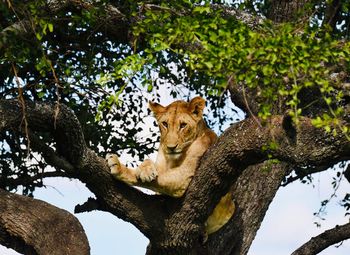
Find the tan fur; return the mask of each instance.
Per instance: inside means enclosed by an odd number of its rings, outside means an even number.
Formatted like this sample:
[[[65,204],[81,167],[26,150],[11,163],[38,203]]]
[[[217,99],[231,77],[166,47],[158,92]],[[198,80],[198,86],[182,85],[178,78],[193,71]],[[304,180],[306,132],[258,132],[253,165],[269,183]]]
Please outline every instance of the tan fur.
[[[200,158],[211,145],[216,141],[217,137],[215,133],[207,127],[202,117],[205,104],[205,100],[200,97],[195,97],[190,102],[180,101],[176,101],[166,107],[156,103],[150,102],[149,106],[156,118],[161,132],[160,146],[158,152],[156,163],[146,159],[136,170],[128,168],[119,162],[118,157],[114,154],[107,154],[107,161],[112,173],[117,179],[134,186],[144,187],[160,193],[175,197],[181,197],[185,192],[193,176]],[[207,220],[206,225],[206,230],[208,234],[215,232],[225,224],[231,217],[234,212],[234,205],[232,201],[232,197],[228,192],[221,200]]]

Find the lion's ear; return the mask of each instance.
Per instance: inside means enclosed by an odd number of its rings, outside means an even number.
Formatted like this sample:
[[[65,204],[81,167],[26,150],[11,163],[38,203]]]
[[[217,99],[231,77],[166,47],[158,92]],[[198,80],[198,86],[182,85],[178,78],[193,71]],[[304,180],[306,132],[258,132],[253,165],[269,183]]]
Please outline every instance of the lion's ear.
[[[161,105],[157,103],[149,101],[149,107],[152,112],[153,112],[156,117],[165,112],[166,108]]]
[[[203,112],[204,107],[205,109],[205,99],[199,96],[198,96],[194,98],[189,102],[189,111],[194,115],[199,118],[202,118]]]

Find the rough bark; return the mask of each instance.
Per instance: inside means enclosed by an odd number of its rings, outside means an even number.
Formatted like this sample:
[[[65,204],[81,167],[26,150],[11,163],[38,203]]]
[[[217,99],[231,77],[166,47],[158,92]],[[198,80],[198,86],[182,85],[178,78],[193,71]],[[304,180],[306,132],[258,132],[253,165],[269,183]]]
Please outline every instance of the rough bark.
[[[306,0],[270,0],[266,3],[270,6],[269,7],[266,15],[268,19],[278,23],[287,22],[306,21],[308,20],[311,13],[312,13],[312,9],[314,1]]]
[[[263,163],[248,167],[239,177],[231,189],[231,191],[234,196],[234,200],[237,205],[237,212],[227,225],[221,230],[213,235],[209,238],[207,248],[208,254],[234,254],[241,255],[247,253],[254,238],[256,233],[259,228],[267,210],[275,195],[283,179],[292,169],[290,165],[283,163],[279,163],[268,161],[263,162]]]
[[[175,232],[167,233],[167,236],[159,236],[152,242],[160,244],[156,248],[153,244],[149,254],[160,254],[166,251],[172,246],[174,251],[180,246],[185,250],[184,244],[192,246],[196,241],[200,233],[201,225],[209,214],[213,207],[218,201],[220,197],[228,191],[231,183],[236,183],[239,176],[245,174],[244,170],[249,166],[263,161],[268,158],[268,154],[260,149],[274,139],[279,145],[279,149],[270,152],[273,157],[295,165],[316,165],[342,158],[349,158],[349,141],[342,139],[336,141],[332,138],[328,137],[324,132],[313,127],[308,119],[303,119],[296,131],[297,136],[293,139],[289,139],[282,126],[283,117],[274,117],[270,126],[261,127],[252,119],[247,119],[231,127],[220,137],[218,142],[206,153],[199,167],[195,176],[188,189],[188,191],[183,199],[181,208],[172,213],[172,217],[165,222],[169,229],[174,229]],[[344,152],[338,151],[343,146]],[[239,204],[238,207],[247,206]],[[343,145],[338,144],[345,142]]]
[[[9,193],[0,189],[0,243],[21,253],[28,254],[40,254],[44,255],[49,254],[85,255],[90,254],[90,250],[87,238],[81,225],[77,219],[67,211],[60,209],[45,202],[27,197]]]

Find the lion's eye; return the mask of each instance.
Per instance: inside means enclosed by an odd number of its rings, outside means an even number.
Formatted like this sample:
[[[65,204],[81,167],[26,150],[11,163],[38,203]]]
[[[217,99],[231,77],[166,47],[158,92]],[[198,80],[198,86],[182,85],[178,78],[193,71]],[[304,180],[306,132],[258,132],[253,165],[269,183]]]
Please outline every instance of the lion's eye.
[[[165,121],[163,121],[162,124],[165,128],[168,128],[168,123]]]
[[[180,129],[184,129],[187,125],[187,123],[180,123]]]

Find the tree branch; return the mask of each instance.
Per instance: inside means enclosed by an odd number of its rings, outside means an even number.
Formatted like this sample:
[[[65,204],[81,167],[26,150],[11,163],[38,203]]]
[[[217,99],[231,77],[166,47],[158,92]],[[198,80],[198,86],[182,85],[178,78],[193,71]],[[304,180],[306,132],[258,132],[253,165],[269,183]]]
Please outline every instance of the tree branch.
[[[305,169],[295,169],[296,176],[292,176],[288,177],[286,181],[283,182],[281,186],[285,187],[286,186],[295,181],[300,180],[307,176],[317,173],[325,171],[330,167],[334,166],[335,163],[334,162],[330,162],[329,164],[322,166],[322,165],[315,167],[309,167]]]
[[[350,183],[350,164],[348,164],[348,165],[345,171],[344,170],[344,175],[348,182]]]
[[[328,230],[315,237],[314,237],[309,241],[293,252],[292,255],[303,255],[305,254],[312,255],[320,253],[321,251],[334,244],[338,243],[342,241],[350,238],[350,223],[349,223],[339,226],[338,225],[334,228]]]
[[[157,228],[159,223],[154,217],[154,211],[161,213],[164,209],[160,200],[153,196],[149,196],[137,190],[115,180],[110,173],[107,165],[104,159],[97,156],[94,152],[87,148],[79,121],[71,110],[64,105],[60,105],[60,110],[57,116],[54,104],[40,103],[27,103],[25,109],[26,117],[30,130],[38,132],[50,132],[55,139],[56,143],[56,154],[60,157],[64,158],[72,167],[65,168],[66,174],[70,177],[79,179],[86,184],[89,189],[96,195],[96,199],[100,205],[99,209],[111,212],[126,221],[131,221],[142,232],[147,236],[158,233]],[[0,132],[19,129],[20,134],[21,132],[22,109],[17,100],[0,100]],[[55,161],[49,160],[53,152],[45,146],[40,145],[40,141],[35,141],[33,145],[42,153],[46,161],[56,166]]]
[[[80,255],[86,255],[90,253],[90,250],[87,238],[83,229],[79,222],[74,216],[67,212],[42,201],[6,192],[0,189],[0,243],[21,253],[28,254],[48,254],[59,255],[63,254]]]
[[[11,36],[14,34],[18,36],[24,37],[28,34],[29,34],[31,30],[30,23],[29,21],[20,21],[15,23],[14,23],[4,29],[0,32],[0,38],[7,38]],[[0,50],[1,50],[6,47],[7,43],[7,40],[2,39],[1,41],[0,39]]]
[[[280,0],[269,0],[268,2],[270,6],[267,13],[267,18],[275,22],[281,23],[282,22],[293,22],[303,20],[310,20],[310,13],[312,13],[314,2],[309,0],[296,0],[292,1]]]
[[[322,26],[324,26],[328,25],[331,29],[335,29],[337,23],[337,19],[340,14],[340,12],[342,8],[342,2],[339,0],[334,0],[328,3],[327,1],[326,6],[325,15]]]
[[[240,21],[248,26],[253,29],[255,29],[260,25],[262,25],[265,19],[263,17],[250,14],[248,12],[235,8],[222,4],[211,4],[210,6],[212,10],[218,10],[222,11],[222,15],[225,17],[230,18],[234,18]],[[172,9],[168,7],[164,7],[159,5],[153,4],[145,4],[143,7],[146,9],[156,11],[164,11],[169,12],[176,15],[181,16],[189,15],[189,12],[186,10],[182,10],[181,12],[177,12]]]
[[[54,171],[55,172],[49,171],[51,172],[44,172],[33,176],[29,176],[17,178],[10,178],[6,179],[6,187],[16,187],[20,185],[21,185],[25,186],[33,183],[38,180],[41,180],[45,178],[60,177],[64,177],[66,173],[62,172]]]
[[[245,90],[245,87],[243,83],[238,84],[234,82],[232,76],[228,81],[228,89],[230,92],[231,97],[231,101],[239,108],[246,113],[246,115],[251,117],[253,116],[257,116],[260,108],[259,103],[257,99],[257,92],[258,88],[256,89],[251,89]]]
[[[64,170],[67,172],[71,172],[75,171],[73,165],[63,158],[57,155],[53,148],[52,148],[46,144],[36,135],[33,132],[29,131],[28,138],[31,142],[32,148],[36,151],[42,153],[42,155],[45,159],[46,163],[59,169]]]
[[[89,212],[94,210],[98,210],[100,206],[97,200],[93,198],[90,197],[84,204],[80,205],[76,205],[74,212],[76,213]]]
[[[253,15],[245,11],[239,9],[218,4],[214,4],[210,6],[215,10],[221,10],[224,16],[229,17],[233,17],[238,20],[245,24],[252,29],[257,29],[266,19],[261,16],[255,15]]]

